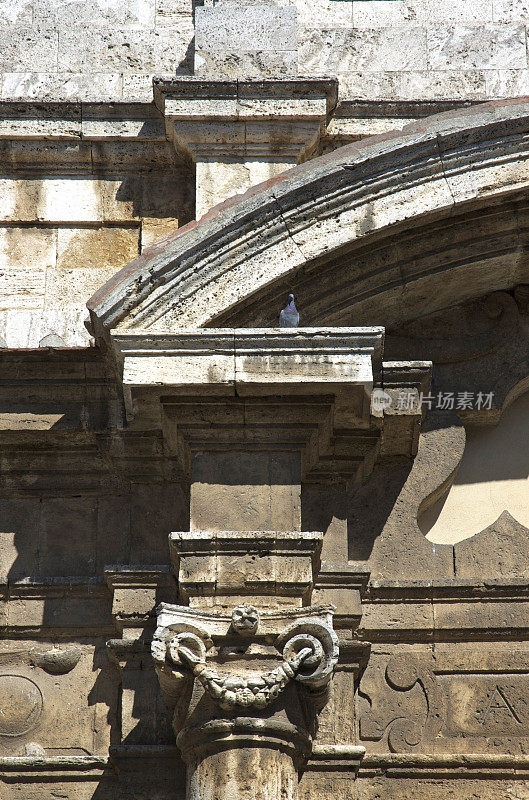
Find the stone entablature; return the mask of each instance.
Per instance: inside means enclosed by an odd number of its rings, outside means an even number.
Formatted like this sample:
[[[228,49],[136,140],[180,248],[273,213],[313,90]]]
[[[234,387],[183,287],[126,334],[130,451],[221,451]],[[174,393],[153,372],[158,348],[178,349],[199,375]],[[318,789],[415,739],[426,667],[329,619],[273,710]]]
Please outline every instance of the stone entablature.
[[[196,608],[210,608],[212,603],[218,605],[226,603],[231,595],[259,597],[269,608],[288,602],[295,606],[310,599],[313,587],[313,575],[318,575],[323,535],[319,532],[294,531],[239,531],[236,536],[233,531],[208,531],[197,530],[188,532],[173,532],[169,538],[169,547],[181,598]]]

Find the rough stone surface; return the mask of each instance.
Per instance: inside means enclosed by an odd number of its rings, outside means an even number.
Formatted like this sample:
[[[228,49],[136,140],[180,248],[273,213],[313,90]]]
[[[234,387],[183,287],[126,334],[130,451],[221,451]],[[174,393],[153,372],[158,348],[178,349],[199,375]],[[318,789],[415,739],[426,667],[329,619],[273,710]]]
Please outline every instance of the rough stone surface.
[[[186,0],[0,0],[0,797],[29,800],[320,800],[526,800],[529,792],[527,438],[526,406],[529,383],[529,278],[527,254],[528,108],[524,99],[466,108],[483,99],[525,94],[529,86],[526,41],[529,10],[524,0],[327,0],[197,6]],[[293,290],[306,326],[286,334],[277,327],[277,313]],[[335,92],[306,95],[316,75],[338,76],[341,99],[335,110]],[[212,203],[263,179],[268,182],[193,222]],[[434,528],[458,493],[460,513],[442,537]],[[469,533],[464,514],[480,495],[483,524]],[[478,476],[466,467],[475,439],[484,442]],[[92,308],[92,347],[84,326],[86,297],[98,288]],[[491,395],[490,405],[456,405],[465,393]],[[326,153],[282,176],[284,166]],[[192,78],[194,68],[225,80]],[[160,101],[161,85],[180,90]],[[194,204],[195,182],[207,198]]]
[[[290,74],[296,71],[295,17],[299,26],[299,73],[327,75],[330,70],[339,74],[342,97],[417,98],[493,98],[521,94],[527,83],[528,66],[525,44],[526,7],[523,2],[482,0],[452,0],[441,5],[430,0],[320,0],[315,4],[301,0],[288,4],[245,4],[228,13],[215,6],[198,7],[195,12],[190,0],[135,0],[131,4],[116,0],[85,0],[55,3],[48,0],[14,0],[2,3],[3,55],[0,61],[2,98],[28,99],[34,97],[100,99],[138,98],[140,90],[147,101],[148,87],[155,72],[193,74],[193,14],[197,25],[195,70],[231,71],[232,75],[252,73]]]

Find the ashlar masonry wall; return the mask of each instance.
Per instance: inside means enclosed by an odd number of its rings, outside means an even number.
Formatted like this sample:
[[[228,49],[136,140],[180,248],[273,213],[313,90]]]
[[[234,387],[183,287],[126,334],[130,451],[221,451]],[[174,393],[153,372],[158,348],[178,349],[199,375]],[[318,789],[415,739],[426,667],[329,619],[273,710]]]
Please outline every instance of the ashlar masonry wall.
[[[296,0],[299,50],[299,75],[339,75],[342,98],[427,99],[482,99],[521,95],[529,92],[529,71],[526,45],[529,5],[523,0],[316,0]],[[186,0],[0,0],[0,99],[127,99],[151,101],[153,74],[188,74],[192,73],[195,2]]]

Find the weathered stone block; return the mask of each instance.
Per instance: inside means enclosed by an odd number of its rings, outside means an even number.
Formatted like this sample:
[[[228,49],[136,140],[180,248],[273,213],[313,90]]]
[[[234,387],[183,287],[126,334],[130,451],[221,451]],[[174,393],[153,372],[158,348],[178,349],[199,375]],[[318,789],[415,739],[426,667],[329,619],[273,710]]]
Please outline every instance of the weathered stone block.
[[[0,5],[0,17],[5,23],[20,26],[31,26],[33,22],[33,18],[34,0],[1,0]]]
[[[0,501],[1,530],[0,535],[0,575],[12,581],[35,575],[39,545],[39,539],[38,532],[40,523],[41,503],[39,498],[28,498],[20,499],[9,498]]]
[[[302,74],[346,74],[352,71],[378,72],[382,71],[417,70],[426,69],[428,61],[427,34],[425,28],[399,27],[401,28],[357,29],[334,28],[324,29],[299,28],[299,66]]]
[[[41,27],[20,27],[16,25],[4,25],[0,31],[0,71],[25,71],[29,70],[42,71],[54,71],[57,66],[57,31],[49,25]]]
[[[47,228],[31,227],[6,227],[0,229],[0,266],[1,270],[23,268],[27,270],[34,269],[38,271],[55,265],[57,255],[56,236],[55,231]]]
[[[408,24],[409,26],[438,24],[443,26],[448,24],[459,23],[478,25],[493,21],[493,0],[447,0],[441,4],[433,0],[402,0],[398,2],[391,0],[378,0],[378,2],[367,2],[363,0],[353,0],[353,23],[356,28],[371,28],[397,26]]]
[[[436,27],[428,29],[428,56],[429,66],[432,70],[481,68],[486,69],[514,69],[527,68],[527,57],[525,43],[525,31],[523,26],[486,24],[478,28],[471,26]]]
[[[142,250],[155,242],[176,231],[179,226],[179,219],[176,217],[169,217],[162,219],[154,217],[144,217],[141,222],[141,244]]]
[[[195,45],[198,51],[223,53],[222,52],[274,51],[293,50],[296,46],[296,25],[297,13],[294,7],[281,8],[269,3],[254,3],[243,5],[226,0],[221,5],[197,8],[195,13],[196,17],[196,36]]]
[[[196,31],[195,36],[195,74],[219,75],[276,74],[295,74],[296,62],[295,54],[297,46],[297,13],[294,7],[280,7],[270,4],[241,5],[224,1],[220,6],[197,8],[195,12]]]
[[[77,576],[95,574],[95,564],[96,524],[97,523],[96,504],[93,498],[69,498],[51,498],[47,500],[43,510],[41,545],[39,571],[42,576]]]
[[[526,23],[528,18],[529,8],[526,0],[494,0],[493,15],[493,21],[499,23],[521,22]]]
[[[0,228],[0,285],[1,291],[0,308],[42,308],[45,290],[46,272],[56,261],[56,246],[54,232],[48,229],[28,228],[10,228]]]
[[[0,292],[1,296],[0,305],[1,310],[12,308],[39,309],[43,304],[45,285],[45,268],[5,268],[0,276]]]
[[[485,99],[487,95],[486,81],[489,70],[442,70],[434,71],[423,69],[422,70],[388,71],[374,72],[353,70],[340,74],[340,91],[343,98],[357,98],[370,99],[374,96],[391,100],[393,99],[412,100],[418,97],[425,100],[430,99],[463,97],[474,99]]]
[[[139,73],[137,74],[125,74],[122,76],[122,98],[127,101],[142,102],[151,102],[153,93],[152,88],[152,84],[153,74],[149,73],[144,74]]]
[[[84,324],[86,317],[86,307],[84,301],[77,304],[61,304],[59,308],[45,309],[41,308],[37,311],[33,311],[16,308],[0,312],[0,335],[9,347],[18,348],[33,348],[38,347],[43,338],[49,335],[59,336],[67,345],[77,347],[89,345],[89,336]]]
[[[37,72],[29,71],[30,67],[24,71],[7,71],[1,77],[1,84],[2,100],[17,100],[48,99],[56,101],[81,99],[86,100],[94,99],[114,101],[122,95],[122,74],[115,72],[80,73],[64,72]]]
[[[180,485],[170,484],[157,486],[149,483],[133,483],[129,502],[130,516],[130,563],[149,564],[167,564],[167,537],[178,521],[183,526],[188,526],[188,503],[184,488]]]
[[[80,268],[94,270],[101,278],[103,270],[117,270],[136,257],[139,252],[139,227],[124,228],[120,227],[80,228],[68,228],[58,228],[57,235],[57,260],[56,267],[63,270]]]
[[[306,27],[318,27],[321,21],[325,20],[326,26],[333,27],[350,27],[353,23],[353,13],[354,3],[350,0],[315,0],[315,2],[310,2],[310,0],[295,0],[294,4],[297,9],[297,13],[298,25]],[[376,3],[380,6],[380,0]]]
[[[165,32],[130,28],[100,28],[72,27],[59,30],[58,68],[59,72],[112,72],[121,73],[156,72],[173,72],[186,57],[186,52],[193,35],[192,24],[190,20],[186,26],[180,25],[178,31]]]
[[[232,453],[197,453],[193,459],[191,479],[191,527],[195,530],[300,530],[300,487],[301,481],[299,457],[295,454],[269,453],[252,453],[239,451]],[[231,478],[226,482],[227,474]]]
[[[226,198],[245,191],[253,185],[269,179],[295,165],[295,155],[290,161],[286,158],[268,159],[253,158],[248,157],[243,161],[224,159],[220,161],[213,158],[198,157],[196,164],[197,185],[196,196],[196,214],[197,220],[211,208]]]
[[[266,51],[261,51],[249,53],[229,53],[221,56],[215,53],[205,52],[196,52],[194,62],[194,74],[199,76],[236,78],[257,75],[261,76],[280,77],[295,75],[298,71],[298,64],[297,51],[291,50],[278,53]]]
[[[121,0],[106,0],[102,3],[95,0],[83,0],[83,2],[71,2],[71,0],[33,0],[34,7],[33,24],[54,24],[58,27],[78,26],[87,24],[91,26],[95,23],[99,27],[116,27],[153,28],[155,19],[155,0],[132,0],[128,3]]]
[[[529,94],[529,70],[525,69],[501,69],[497,70],[485,70],[485,81],[487,97],[493,98],[514,97],[521,96]]]
[[[46,275],[46,289],[44,305],[46,309],[64,309],[66,305],[81,306],[88,295],[113,276],[123,264],[116,267],[110,267],[99,269],[84,269],[77,266],[72,268],[53,267],[48,269]]]

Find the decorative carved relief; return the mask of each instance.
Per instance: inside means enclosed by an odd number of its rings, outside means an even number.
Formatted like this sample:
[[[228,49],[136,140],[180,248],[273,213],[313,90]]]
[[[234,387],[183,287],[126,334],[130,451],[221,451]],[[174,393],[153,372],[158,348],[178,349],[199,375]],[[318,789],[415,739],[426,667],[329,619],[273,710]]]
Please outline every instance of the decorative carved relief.
[[[41,691],[35,682],[24,676],[13,674],[0,675],[0,736],[21,736],[32,730],[36,725],[41,715],[43,706],[43,697]]]
[[[360,736],[362,740],[381,741],[386,735],[390,752],[411,752],[435,738],[442,724],[442,706],[436,678],[432,670],[418,659],[408,655],[399,655],[389,660],[384,671],[385,687],[380,685],[381,680],[370,681],[370,693],[361,690],[361,695],[370,701],[371,711],[360,718]]]
[[[233,611],[231,616],[233,629],[242,637],[250,636],[256,633],[259,623],[259,612],[253,605],[245,605],[243,606],[237,606]]]
[[[80,659],[81,655],[81,648],[74,646],[63,648],[54,647],[46,650],[38,649],[32,650],[29,655],[30,662],[46,671],[50,674],[58,675],[68,673],[76,666]]]
[[[371,753],[409,753],[442,755],[487,753],[520,755],[529,752],[529,706],[527,699],[529,688],[528,649],[519,647],[509,652],[489,646],[483,647],[475,643],[463,646],[459,643],[428,656],[413,656],[406,652],[390,657],[383,653],[373,655],[361,681],[357,701],[360,739]]]
[[[338,640],[332,628],[322,622],[308,618],[295,622],[284,629],[275,642],[276,649],[282,653],[283,661],[274,669],[259,673],[253,672],[243,677],[229,672],[221,675],[207,664],[207,638],[199,633],[196,628],[183,630],[175,634],[170,628],[160,627],[156,630],[152,644],[152,655],[159,668],[164,670],[169,663],[172,670],[183,678],[190,677],[198,679],[209,696],[215,700],[222,709],[230,711],[239,708],[262,710],[279,697],[290,681],[296,681],[310,690],[323,689],[330,680],[338,658]],[[232,614],[231,620],[244,620],[243,630],[246,636],[250,627],[257,629],[259,615],[254,607],[237,607]]]

